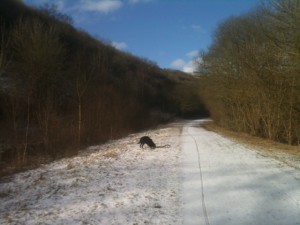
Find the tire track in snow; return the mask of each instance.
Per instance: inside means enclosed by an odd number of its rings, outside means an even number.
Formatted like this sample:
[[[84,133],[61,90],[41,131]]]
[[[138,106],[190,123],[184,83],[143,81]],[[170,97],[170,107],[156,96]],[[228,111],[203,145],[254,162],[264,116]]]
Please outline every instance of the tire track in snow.
[[[205,223],[206,225],[210,225],[209,220],[208,213],[207,215],[207,210],[205,202],[204,188],[202,172],[201,164],[201,160],[200,153],[197,142],[195,138],[192,134],[191,135],[188,129],[187,131],[188,135],[193,139],[195,144],[198,157],[198,161],[199,173],[201,184],[201,196],[202,208],[205,219]]]
[[[189,209],[184,209],[184,224],[205,224],[204,214],[201,209],[200,198],[196,191],[200,192],[202,184],[204,185],[205,195],[205,203],[210,223],[216,225],[266,224],[279,225],[300,225],[300,219],[299,215],[300,209],[300,172],[277,161],[271,158],[263,157],[254,150],[246,147],[238,143],[225,138],[213,132],[208,131],[199,127],[199,120],[197,127],[193,124],[187,124],[183,130],[182,138],[183,156],[183,193],[184,207]],[[196,169],[188,168],[188,163],[197,161],[193,141],[189,140],[188,132],[192,134],[197,143],[201,158],[201,166],[203,183],[197,182],[197,178],[194,174]]]

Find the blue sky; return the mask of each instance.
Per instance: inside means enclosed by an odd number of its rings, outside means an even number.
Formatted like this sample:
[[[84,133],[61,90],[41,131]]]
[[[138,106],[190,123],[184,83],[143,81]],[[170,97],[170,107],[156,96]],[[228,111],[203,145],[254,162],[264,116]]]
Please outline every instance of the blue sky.
[[[42,6],[47,3],[52,4],[56,4],[60,12],[67,14],[73,18],[75,27],[79,28],[121,50],[132,54],[155,62],[162,68],[182,70],[186,72],[193,72],[193,60],[199,51],[207,49],[211,43],[213,32],[220,23],[231,16],[237,16],[250,10],[258,4],[261,0],[23,0],[26,4],[36,6]]]

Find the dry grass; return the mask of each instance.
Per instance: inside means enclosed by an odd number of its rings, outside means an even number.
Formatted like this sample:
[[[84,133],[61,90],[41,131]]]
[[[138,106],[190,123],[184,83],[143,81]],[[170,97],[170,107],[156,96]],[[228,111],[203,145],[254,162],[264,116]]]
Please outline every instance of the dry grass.
[[[261,155],[274,158],[278,160],[296,168],[300,169],[300,146],[292,146],[284,144],[270,140],[252,136],[248,134],[235,132],[228,130],[218,126],[213,122],[207,122],[201,126],[208,130],[213,131],[219,134],[249,147],[258,151]]]
[[[67,170],[70,170],[75,168],[79,166],[80,164],[77,162],[70,162],[67,166]]]
[[[121,152],[117,149],[111,149],[107,151],[102,155],[105,157],[109,158],[113,158],[115,159],[119,157],[120,153]]]

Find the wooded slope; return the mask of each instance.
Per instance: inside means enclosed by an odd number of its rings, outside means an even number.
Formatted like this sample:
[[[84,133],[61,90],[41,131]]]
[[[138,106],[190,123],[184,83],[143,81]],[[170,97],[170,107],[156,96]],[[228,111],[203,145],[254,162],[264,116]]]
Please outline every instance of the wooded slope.
[[[199,64],[199,74],[201,95],[214,120],[220,125],[239,132],[244,132],[293,145],[300,145],[300,28],[300,0],[272,0],[244,15],[230,18],[221,24],[215,32],[213,44],[203,55],[202,60]]]
[[[121,52],[109,45],[72,26],[72,18],[57,12],[53,6],[37,9],[25,6],[21,1],[13,0],[1,0],[0,5],[0,137],[0,168],[5,169],[8,164],[18,167],[34,163],[39,160],[50,159],[76,153],[79,148],[97,143],[101,143],[157,124],[169,120],[172,116],[185,114],[186,112],[199,111],[199,104],[185,103],[195,101],[187,95],[183,100],[181,94],[177,89],[178,85],[185,86],[186,81],[193,83],[193,77],[181,72],[160,69],[156,64],[146,59],[142,59],[127,53]],[[189,105],[188,109],[180,105]]]

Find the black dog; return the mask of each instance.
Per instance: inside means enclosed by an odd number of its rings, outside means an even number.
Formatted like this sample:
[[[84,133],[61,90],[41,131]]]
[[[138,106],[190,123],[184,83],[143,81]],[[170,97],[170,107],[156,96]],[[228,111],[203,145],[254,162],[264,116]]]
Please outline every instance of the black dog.
[[[143,136],[142,138],[141,136],[139,143],[137,144],[140,144],[140,147],[143,148],[143,145],[146,144],[152,149],[156,148],[156,145],[151,138],[147,136]]]

